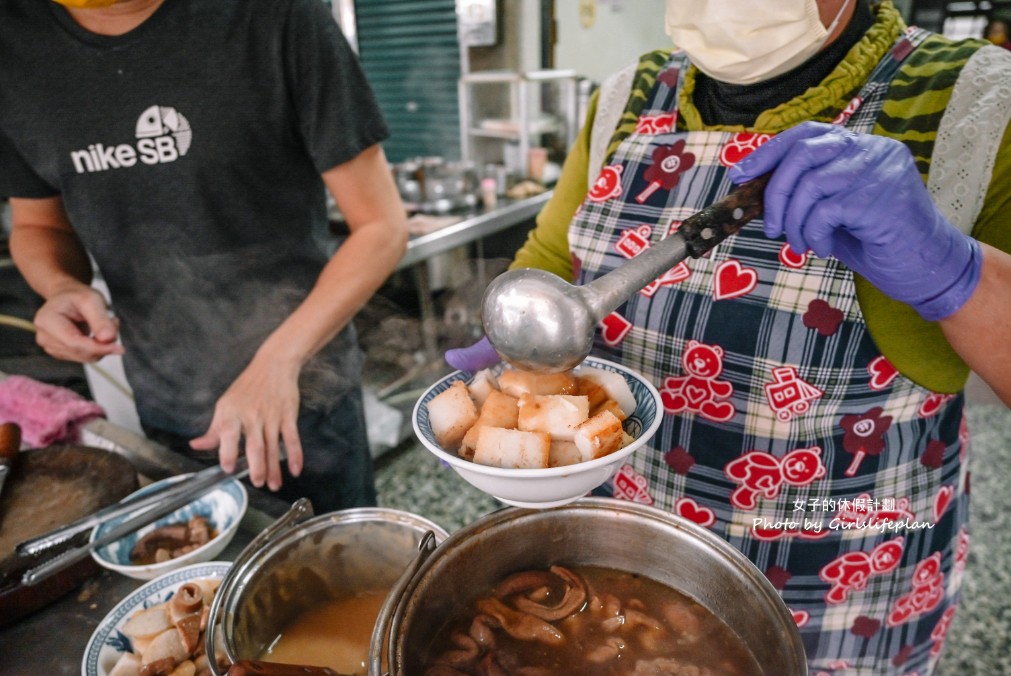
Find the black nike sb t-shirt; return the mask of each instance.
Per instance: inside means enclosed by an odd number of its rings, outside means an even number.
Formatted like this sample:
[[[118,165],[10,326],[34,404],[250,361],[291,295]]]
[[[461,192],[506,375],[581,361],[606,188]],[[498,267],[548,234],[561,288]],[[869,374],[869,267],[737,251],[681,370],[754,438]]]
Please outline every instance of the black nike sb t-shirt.
[[[0,196],[35,198],[60,195],[73,226],[108,284],[126,348],[125,365],[143,419],[168,428],[198,430],[210,420],[214,402],[245,366],[265,337],[304,299],[327,260],[317,238],[326,228],[326,199],[320,173],[349,160],[387,136],[387,128],[355,56],[325,6],[318,0],[167,0],[138,28],[122,36],[98,36],[78,26],[64,8],[48,0],[5,0],[0,5]],[[356,381],[361,359],[350,327],[334,340],[303,373],[307,389],[331,400]]]

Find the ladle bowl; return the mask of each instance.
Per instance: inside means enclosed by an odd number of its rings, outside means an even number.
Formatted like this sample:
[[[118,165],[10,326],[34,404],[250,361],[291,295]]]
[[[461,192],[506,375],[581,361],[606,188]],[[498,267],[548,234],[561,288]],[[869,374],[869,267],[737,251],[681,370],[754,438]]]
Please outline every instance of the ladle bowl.
[[[494,279],[486,290],[482,316],[495,318],[484,322],[486,335],[502,356],[514,366],[521,369],[548,372],[560,372],[568,370],[582,362],[592,348],[594,327],[600,321],[599,312],[584,288],[571,285],[556,275],[539,269],[522,269],[507,272]]]
[[[485,334],[499,355],[506,361],[520,369],[543,372],[561,372],[577,366],[589,355],[593,342],[594,330],[601,320],[628,298],[664,272],[690,256],[697,259],[762,213],[764,203],[763,196],[770,174],[766,174],[739,187],[728,195],[685,220],[677,231],[610,272],[583,286],[573,286],[552,273],[535,269],[516,269],[497,277],[486,289],[482,303],[482,317]]]

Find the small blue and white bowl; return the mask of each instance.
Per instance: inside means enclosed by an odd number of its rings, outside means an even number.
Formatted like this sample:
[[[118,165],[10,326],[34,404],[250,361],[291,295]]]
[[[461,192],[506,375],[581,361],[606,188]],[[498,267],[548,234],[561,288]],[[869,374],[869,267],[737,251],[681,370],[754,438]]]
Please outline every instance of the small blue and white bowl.
[[[211,578],[223,579],[231,566],[231,562],[213,561],[193,564],[164,574],[134,590],[110,611],[95,629],[86,647],[82,661],[81,676],[108,676],[123,653],[135,650],[131,640],[121,631],[134,613],[158,604],[168,602],[182,585],[195,580]]]
[[[245,487],[234,478],[230,478],[192,502],[123,538],[93,551],[92,556],[101,566],[135,579],[148,580],[191,564],[208,561],[218,556],[234,537],[248,504],[248,497]],[[142,565],[131,563],[130,554],[138,540],[155,529],[172,523],[187,522],[195,515],[201,515],[207,518],[217,535],[204,545],[181,556],[164,562]],[[143,495],[191,478],[192,473],[168,478],[143,487],[130,496]],[[92,531],[91,540],[99,538],[124,521],[129,515],[106,522]]]
[[[575,374],[585,367],[617,373],[625,379],[635,399],[636,408],[623,423],[626,432],[635,437],[633,442],[613,453],[597,459],[570,465],[541,469],[514,469],[482,465],[460,457],[457,453],[442,448],[436,440],[429,421],[428,402],[459,380],[469,384],[474,375],[456,370],[435,383],[422,394],[415,406],[412,418],[415,433],[428,450],[456,471],[464,480],[506,504],[527,508],[545,508],[563,505],[579,499],[612,477],[634,452],[641,448],[654,436],[662,420],[663,410],[661,397],[655,387],[642,375],[620,364],[590,356],[574,369]],[[506,367],[501,363],[492,369],[497,375]]]

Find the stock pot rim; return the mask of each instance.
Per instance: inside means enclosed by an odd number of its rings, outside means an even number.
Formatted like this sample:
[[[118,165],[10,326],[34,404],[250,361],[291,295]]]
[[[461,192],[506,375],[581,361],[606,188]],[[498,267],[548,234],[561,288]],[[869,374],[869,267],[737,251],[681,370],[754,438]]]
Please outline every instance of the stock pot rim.
[[[235,607],[247,586],[264,570],[264,566],[289,544],[312,536],[319,531],[333,526],[369,523],[402,525],[417,530],[419,540],[425,538],[425,532],[431,532],[436,542],[442,542],[450,535],[445,529],[426,517],[401,509],[386,507],[364,507],[339,510],[313,515],[309,500],[301,499],[294,503],[289,511],[261,532],[242,550],[226,573],[212,603],[209,621],[220,621],[225,656],[231,661],[236,661],[230,633],[238,608]],[[209,639],[206,646],[210,655],[214,653]],[[211,666],[214,676],[221,676],[216,667]]]
[[[420,585],[437,565],[455,555],[454,551],[460,544],[484,532],[493,531],[513,522],[532,521],[548,518],[553,514],[599,512],[619,517],[635,517],[648,519],[666,528],[680,531],[704,545],[721,559],[732,566],[736,574],[741,575],[760,596],[763,603],[776,614],[775,619],[786,632],[785,642],[794,656],[798,673],[806,674],[806,656],[800,634],[792,615],[779,593],[765,575],[741,552],[724,539],[703,526],[654,506],[603,497],[586,497],[565,505],[544,509],[505,507],[485,515],[454,532],[424,557],[398,593],[391,591],[385,602],[380,618],[387,613],[390,618],[386,627],[377,627],[388,641],[389,671],[382,676],[396,676],[402,666],[397,657],[397,644],[403,631],[402,624],[411,600]],[[369,671],[370,676],[379,676],[378,672]]]

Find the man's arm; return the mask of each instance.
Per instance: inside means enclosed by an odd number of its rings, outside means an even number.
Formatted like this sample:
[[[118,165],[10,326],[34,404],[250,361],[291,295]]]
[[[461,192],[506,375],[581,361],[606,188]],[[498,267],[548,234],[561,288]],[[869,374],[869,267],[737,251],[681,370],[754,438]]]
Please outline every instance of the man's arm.
[[[234,465],[241,437],[245,437],[245,453],[250,465],[250,480],[259,487],[265,481],[273,489],[280,487],[279,440],[283,440],[287,451],[289,468],[295,476],[301,472],[303,456],[297,430],[299,402],[298,377],[302,366],[342,329],[383,284],[405,251],[407,239],[406,214],[381,147],[376,144],[349,161],[324,172],[323,178],[346,220],[350,234],[325,267],[310,294],[264,342],[246,369],[219,400],[208,432],[190,443],[197,450],[219,449],[220,462],[229,471]]]
[[[10,199],[13,226],[10,241],[11,253],[17,267],[30,286],[46,301],[35,316],[38,344],[54,358],[90,363],[109,354],[122,354],[122,347],[117,344],[118,324],[109,314],[105,299],[90,286],[92,273],[90,261],[84,248],[69,222],[61,198],[57,196],[37,199],[14,198]]]

